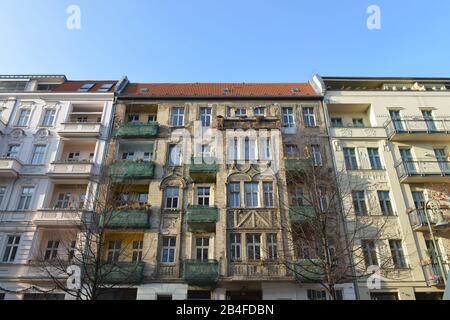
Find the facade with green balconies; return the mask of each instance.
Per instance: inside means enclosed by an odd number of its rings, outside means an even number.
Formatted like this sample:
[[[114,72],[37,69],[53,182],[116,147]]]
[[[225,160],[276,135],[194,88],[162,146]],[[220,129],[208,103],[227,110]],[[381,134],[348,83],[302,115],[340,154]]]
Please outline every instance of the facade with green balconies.
[[[150,211],[147,207],[142,209],[129,209],[117,210],[101,214],[99,223],[100,227],[114,229],[126,228],[137,229],[144,229],[149,227],[150,223]]]
[[[117,262],[109,264],[104,264],[101,269],[102,276],[105,280],[106,283],[117,284],[139,284],[143,282],[144,274],[145,262]]]
[[[118,161],[111,165],[109,173],[110,173],[110,177],[114,180],[121,181],[125,180],[138,179],[152,179],[154,176],[155,166],[153,162],[149,161],[133,162],[135,161]]]
[[[315,208],[312,206],[304,205],[302,206],[291,206],[289,209],[289,214],[290,222],[293,223],[304,223],[309,221],[315,217]]]
[[[188,166],[188,171],[190,179],[194,182],[197,183],[216,182],[216,176],[218,172],[219,168],[218,164],[212,159],[205,160],[200,158],[193,158]]]
[[[307,170],[310,166],[309,161],[311,160],[305,159],[285,159],[285,170],[288,172],[303,172]]]
[[[218,282],[219,278],[219,264],[217,260],[200,261],[198,260],[184,260],[183,265],[182,275],[185,282],[191,285],[203,285],[205,286],[210,285],[214,285]]]
[[[186,213],[185,219],[188,231],[193,232],[214,232],[216,228],[216,223],[218,222],[219,214],[219,210],[217,207],[203,206],[188,206]]]
[[[323,266],[323,262],[321,260],[307,259],[301,259],[296,261],[293,266],[294,276],[297,281],[303,283],[319,283],[323,281],[325,274]]]
[[[159,131],[159,126],[157,122],[150,122],[148,123],[124,123],[120,124],[118,128],[115,133],[116,138],[124,139],[143,138],[152,138],[157,136]]]

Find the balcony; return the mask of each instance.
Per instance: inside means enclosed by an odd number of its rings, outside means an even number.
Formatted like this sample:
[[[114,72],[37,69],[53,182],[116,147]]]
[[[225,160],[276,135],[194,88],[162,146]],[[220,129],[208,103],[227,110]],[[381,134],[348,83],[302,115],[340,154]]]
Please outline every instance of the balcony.
[[[430,260],[426,261],[422,261],[422,266],[427,284],[430,286],[443,286],[444,284],[444,279],[440,270],[440,267],[438,263],[434,263]]]
[[[153,162],[141,162],[123,161],[119,161],[110,166],[110,175],[113,180],[119,181],[137,179],[151,179],[154,177],[154,173],[155,167]]]
[[[450,162],[446,161],[438,161],[420,160],[415,161],[403,161],[399,163],[396,167],[397,173],[401,183],[450,183]]]
[[[293,206],[289,208],[289,214],[290,222],[294,224],[299,224],[306,223],[310,221],[315,217],[315,209],[313,206],[309,206],[303,205],[305,206]]]
[[[90,178],[93,173],[94,165],[92,162],[84,161],[59,161],[51,163],[49,170],[47,174],[52,178],[59,179],[63,178],[78,179],[86,179]]]
[[[219,279],[219,265],[218,261],[214,260],[205,261],[189,260],[185,260],[183,263],[183,279],[187,284],[194,285],[213,285],[217,283]]]
[[[296,280],[302,283],[317,283],[323,281],[325,274],[322,264],[321,260],[307,259],[302,259],[298,261],[293,265],[294,276]]]
[[[63,123],[61,128],[58,132],[59,136],[66,138],[81,137],[89,137],[96,138],[100,136],[102,127],[100,123],[95,122],[91,123],[76,122],[72,123]]]
[[[17,178],[22,168],[22,164],[16,159],[12,158],[8,158],[4,157],[6,158],[0,158],[0,178]]]
[[[251,129],[256,130],[273,130],[281,128],[281,120],[277,117],[255,116],[257,117],[234,117],[224,118],[220,116],[217,117],[215,127],[220,130],[235,129],[240,129],[247,130]]]
[[[202,183],[215,182],[218,170],[218,164],[211,162],[215,162],[215,159],[208,159],[207,164],[203,159],[199,158],[194,158],[188,166],[189,175],[193,182],[198,183]]]
[[[351,139],[386,139],[387,136],[385,128],[381,127],[360,127],[362,128],[356,127],[330,127],[330,135],[332,138]]]
[[[282,264],[274,262],[258,262],[250,263],[234,262],[229,263],[229,270],[228,275],[236,280],[259,280],[263,279],[272,280],[281,278],[286,277],[287,274],[285,266]]]
[[[218,223],[219,211],[217,207],[198,206],[189,206],[187,209],[185,219],[189,232],[215,232],[216,226],[217,221]]]
[[[53,227],[68,226],[77,226],[81,225],[85,217],[86,213],[80,210],[75,210],[53,209],[43,209],[38,211],[33,220],[34,224],[38,226],[48,226]]]
[[[143,209],[129,209],[119,210],[111,212],[106,213],[102,213],[100,217],[99,226],[103,228],[114,229],[146,229],[150,227],[150,210],[147,208]]]
[[[308,159],[286,159],[285,162],[285,168],[287,172],[305,172],[310,166],[310,160]]]
[[[409,119],[389,120],[385,125],[386,132],[389,139],[393,141],[450,141],[450,118],[445,118],[441,119],[432,119],[428,120],[422,119]]]
[[[145,262],[117,262],[113,264],[106,264],[102,266],[101,271],[102,277],[105,282],[112,284],[139,284],[143,282],[144,274]]]
[[[430,228],[441,230],[445,230],[449,228],[449,224],[448,221],[450,217],[450,211],[447,209],[441,209],[438,214],[433,213],[432,210],[419,209],[421,210],[416,210],[410,213],[410,217],[411,225],[414,231],[423,232],[429,232]],[[429,220],[430,225],[431,226],[427,225]]]
[[[119,128],[116,130],[115,135],[116,138],[124,139],[139,138],[152,138],[158,136],[159,127],[157,122],[151,122],[146,124],[124,123],[120,124]]]

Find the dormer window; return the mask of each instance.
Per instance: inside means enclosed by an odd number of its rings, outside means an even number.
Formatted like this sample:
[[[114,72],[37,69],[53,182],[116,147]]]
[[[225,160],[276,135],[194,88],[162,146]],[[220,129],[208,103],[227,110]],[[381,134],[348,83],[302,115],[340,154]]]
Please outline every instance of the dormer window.
[[[85,83],[87,84],[83,84],[78,90],[78,92],[88,92],[96,85],[93,83]]]
[[[113,86],[115,84],[111,83],[105,83],[107,84],[102,84],[100,88],[96,91],[101,92],[109,92]]]

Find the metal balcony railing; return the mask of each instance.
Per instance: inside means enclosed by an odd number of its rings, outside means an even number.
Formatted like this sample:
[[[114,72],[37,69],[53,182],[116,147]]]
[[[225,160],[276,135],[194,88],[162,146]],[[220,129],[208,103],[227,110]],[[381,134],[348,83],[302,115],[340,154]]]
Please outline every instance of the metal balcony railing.
[[[415,160],[404,160],[395,166],[400,179],[413,176],[450,176],[450,161],[445,161]]]
[[[399,134],[450,134],[450,118],[436,119],[410,119],[398,118],[400,119],[388,120],[385,124],[385,126],[388,137],[391,139],[394,135]]]
[[[110,166],[110,175],[112,179],[117,180],[143,179],[150,179],[154,177],[154,173],[155,167],[153,162],[141,162],[123,161],[119,161]]]
[[[200,261],[198,260],[185,260],[183,263],[183,278],[188,284],[201,285],[212,285],[218,282],[219,278],[219,264],[217,260]]]
[[[146,124],[134,123],[124,123],[120,125],[115,134],[115,138],[124,138],[122,139],[131,138],[149,138],[158,136],[159,127],[158,122],[150,122]]]

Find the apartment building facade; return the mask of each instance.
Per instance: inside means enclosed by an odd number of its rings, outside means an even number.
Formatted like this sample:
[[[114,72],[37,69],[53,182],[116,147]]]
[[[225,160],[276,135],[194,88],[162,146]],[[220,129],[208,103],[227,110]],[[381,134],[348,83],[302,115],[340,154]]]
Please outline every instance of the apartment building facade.
[[[305,145],[300,145],[303,137],[314,137],[325,151],[329,153],[327,133],[321,98],[309,84],[139,84],[130,83],[118,98],[113,138],[109,151],[107,164],[110,174],[118,183],[129,186],[119,197],[140,206],[139,213],[142,217],[143,224],[130,226],[124,216],[136,214],[136,209],[126,208],[107,235],[108,249],[129,246],[134,253],[122,256],[109,254],[110,262],[143,263],[141,281],[124,290],[137,299],[213,299],[217,300],[278,299],[304,300],[321,298],[327,299],[321,284],[298,281],[284,262],[300,259],[290,243],[289,230],[293,222],[289,213],[291,195],[286,179],[289,165],[296,162]],[[342,299],[355,299],[354,287],[351,283],[337,286]]]
[[[365,278],[359,281],[358,290],[361,299],[441,299],[446,284],[450,249],[448,220],[449,216],[450,168],[449,158],[450,146],[450,111],[449,107],[450,79],[361,78],[325,77],[316,76],[313,81],[315,88],[325,96],[324,103],[336,172],[344,172],[353,182],[352,199],[343,205],[355,215],[375,222],[384,229],[375,241],[370,234],[360,235],[365,267],[381,265],[380,260],[387,256],[391,263],[388,267],[381,267],[381,286],[369,289]]]
[[[66,248],[76,248],[79,221],[82,216],[93,209],[92,197],[98,188],[97,177],[101,171],[108,144],[113,116],[115,91],[122,85],[116,81],[68,81],[65,76],[42,75],[44,76],[0,76],[0,108],[1,112],[0,159],[0,286],[3,299],[39,299],[42,295],[40,290],[49,290],[55,287],[43,270],[35,265],[36,260],[46,260],[58,255],[70,255]],[[66,294],[55,289],[49,295],[56,299],[64,299]]]

